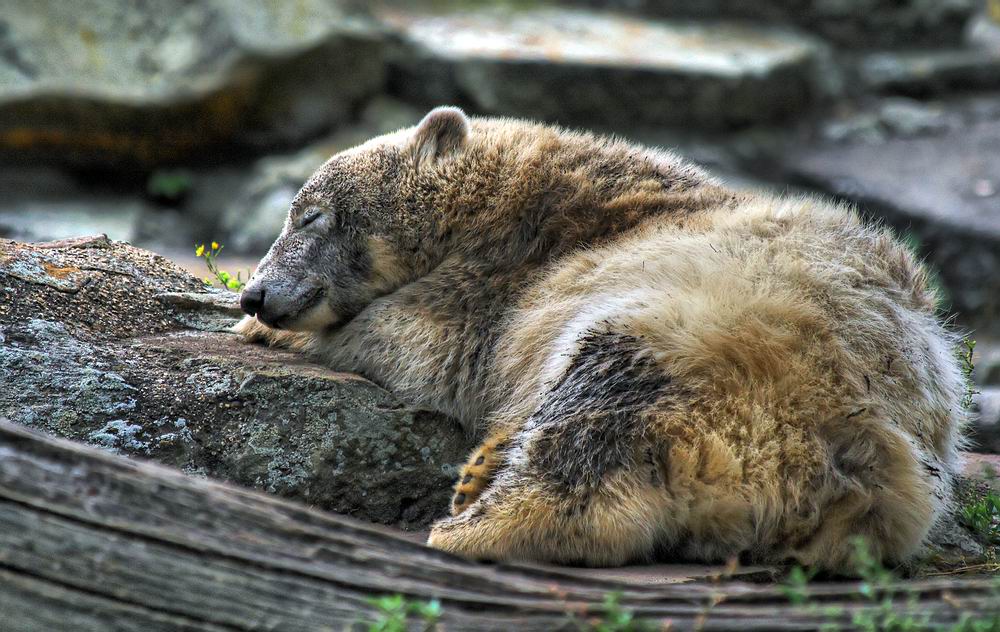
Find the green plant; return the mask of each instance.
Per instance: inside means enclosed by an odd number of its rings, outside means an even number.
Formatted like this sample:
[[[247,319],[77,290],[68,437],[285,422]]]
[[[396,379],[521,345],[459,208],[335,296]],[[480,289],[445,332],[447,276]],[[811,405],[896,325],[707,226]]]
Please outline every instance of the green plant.
[[[988,543],[993,544],[1000,544],[1000,495],[994,492],[989,492],[986,496],[978,499],[961,508],[960,517],[963,523]]]
[[[914,632],[928,629],[929,614],[920,614],[916,595],[909,595],[906,609],[901,611],[894,600],[895,596],[891,586],[896,579],[892,572],[885,568],[880,561],[872,553],[865,538],[858,537],[853,540],[853,553],[852,560],[855,571],[862,579],[858,589],[861,596],[872,603],[877,604],[877,608],[860,610],[853,615],[852,622],[857,628],[869,632]]]
[[[973,397],[980,392],[975,390],[973,379],[974,366],[973,357],[976,345],[976,341],[965,337],[962,341],[962,345],[959,350],[959,359],[961,363],[961,369],[966,382],[965,393],[961,402],[963,407],[967,410],[971,408],[973,401]]]
[[[968,615],[962,615],[959,621],[947,631],[950,632],[1000,632],[1000,615],[993,616],[985,619],[973,619]]]
[[[799,566],[795,566],[790,572],[784,583],[779,588],[792,605],[802,605],[807,603],[809,599],[808,585],[810,580],[815,576],[817,570],[813,569],[806,570]]]
[[[242,278],[242,272],[238,272],[235,277],[226,271],[219,269],[216,260],[223,247],[218,243],[213,241],[207,249],[204,243],[196,247],[195,253],[197,257],[205,259],[205,265],[216,280],[224,287],[236,292],[242,290],[245,284]],[[206,279],[206,283],[212,283],[211,279]]]
[[[158,170],[151,174],[147,183],[147,190],[150,195],[172,201],[177,201],[190,191],[193,185],[193,178],[189,171],[181,170]]]
[[[598,616],[590,617],[586,621],[577,624],[577,628],[590,632],[643,632],[657,630],[656,626],[650,622],[636,619],[631,611],[623,609],[619,602],[621,595],[617,592],[606,595]]]
[[[964,615],[954,624],[931,624],[931,611],[921,609],[919,595],[913,591],[900,592],[894,588],[898,578],[871,553],[866,540],[858,538],[853,541],[854,550],[852,558],[854,570],[861,579],[858,589],[858,597],[874,606],[857,610],[850,619],[850,628],[871,632],[1000,632],[1000,614],[993,614],[980,618]],[[819,628],[825,632],[834,632],[842,629],[837,621],[841,620],[844,614],[843,609],[835,606],[822,606],[811,601],[808,585],[814,574],[799,567],[794,567],[783,585],[782,590],[791,603],[821,615],[828,620]],[[997,580],[995,591],[1000,599],[1000,580]]]
[[[381,597],[369,599],[369,603],[377,608],[378,614],[375,621],[366,624],[368,632],[405,632],[410,629],[408,623],[411,615],[416,615],[423,623],[423,630],[427,632],[438,629],[438,624],[441,614],[441,606],[439,601],[433,600],[426,602],[410,602],[401,595],[387,595]]]

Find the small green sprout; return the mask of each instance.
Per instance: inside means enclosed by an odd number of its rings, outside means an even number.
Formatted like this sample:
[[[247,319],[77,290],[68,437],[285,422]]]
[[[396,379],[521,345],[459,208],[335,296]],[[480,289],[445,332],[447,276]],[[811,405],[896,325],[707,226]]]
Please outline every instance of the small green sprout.
[[[188,193],[193,185],[193,176],[187,170],[159,170],[152,173],[147,183],[147,191],[151,196],[172,202],[178,201]]]
[[[411,615],[415,615],[423,621],[423,631],[428,632],[438,629],[438,624],[441,614],[441,606],[439,600],[433,600],[426,602],[409,602],[401,595],[388,595],[370,599],[369,603],[378,608],[378,618],[367,625],[368,632],[405,632],[410,629],[408,625],[408,620]]]
[[[809,598],[808,583],[815,575],[817,571],[814,569],[807,570],[800,566],[796,565],[790,572],[783,585],[779,586],[782,592],[792,605],[803,605],[807,603]]]
[[[245,285],[245,283],[242,278],[242,272],[238,272],[236,276],[218,268],[216,259],[223,248],[218,242],[213,241],[207,249],[205,243],[197,246],[195,253],[196,257],[204,258],[206,266],[215,279],[224,287],[235,292],[241,291]],[[212,280],[206,278],[206,284],[210,284]]]
[[[980,393],[974,387],[973,377],[974,367],[973,357],[976,345],[976,341],[968,338],[963,338],[962,342],[962,346],[959,350],[959,359],[961,363],[961,369],[966,382],[965,392],[961,404],[967,410],[971,409],[974,396]]]
[[[960,516],[963,523],[970,529],[988,543],[993,544],[1000,544],[1000,494],[991,491],[985,496],[961,508]]]
[[[577,623],[577,627],[588,632],[650,632],[657,629],[652,623],[635,618],[632,612],[624,609],[620,604],[620,593],[614,592],[606,595],[599,615],[592,617],[581,623]]]

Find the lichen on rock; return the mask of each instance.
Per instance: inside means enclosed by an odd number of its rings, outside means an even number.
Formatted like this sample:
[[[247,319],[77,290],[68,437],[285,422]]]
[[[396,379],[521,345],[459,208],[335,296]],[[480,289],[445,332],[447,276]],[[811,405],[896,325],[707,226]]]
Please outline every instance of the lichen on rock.
[[[231,481],[377,522],[419,529],[444,511],[456,466],[470,445],[457,424],[441,416],[409,408],[385,390],[360,377],[328,370],[292,353],[248,345],[223,330],[236,321],[235,295],[211,288],[154,254],[101,237],[38,245],[0,242],[0,416],[53,434],[85,442],[128,456],[154,459],[192,473]],[[56,283],[67,268],[80,277],[71,288]]]

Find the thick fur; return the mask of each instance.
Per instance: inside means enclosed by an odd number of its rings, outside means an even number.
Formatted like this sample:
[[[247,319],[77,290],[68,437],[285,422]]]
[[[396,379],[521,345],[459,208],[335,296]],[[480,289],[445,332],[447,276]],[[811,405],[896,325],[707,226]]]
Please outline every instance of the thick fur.
[[[736,556],[759,562],[793,560],[834,570],[848,568],[852,539],[861,535],[885,561],[902,561],[914,553],[947,504],[957,461],[963,383],[949,335],[935,313],[935,299],[920,264],[887,230],[863,224],[851,210],[815,199],[733,193],[670,153],[516,120],[467,118],[456,109],[438,109],[418,125],[334,157],[307,184],[293,205],[288,224],[254,278],[257,287],[294,287],[287,296],[323,294],[322,303],[279,325],[300,331],[273,330],[248,317],[240,329],[250,337],[289,345],[320,357],[337,368],[359,371],[413,402],[454,416],[485,437],[457,483],[452,516],[434,525],[429,545],[474,558],[614,565],[666,555],[714,562]],[[318,207],[334,216],[325,226],[296,228],[303,209]]]

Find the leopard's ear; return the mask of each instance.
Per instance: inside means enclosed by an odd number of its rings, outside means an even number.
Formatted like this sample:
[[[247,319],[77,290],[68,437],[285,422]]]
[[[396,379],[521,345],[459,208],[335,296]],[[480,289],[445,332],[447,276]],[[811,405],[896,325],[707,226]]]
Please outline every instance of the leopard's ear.
[[[462,110],[456,107],[446,106],[440,106],[430,111],[417,126],[412,140],[415,157],[419,164],[429,164],[448,156],[458,153],[464,146],[470,131],[469,119]]]

